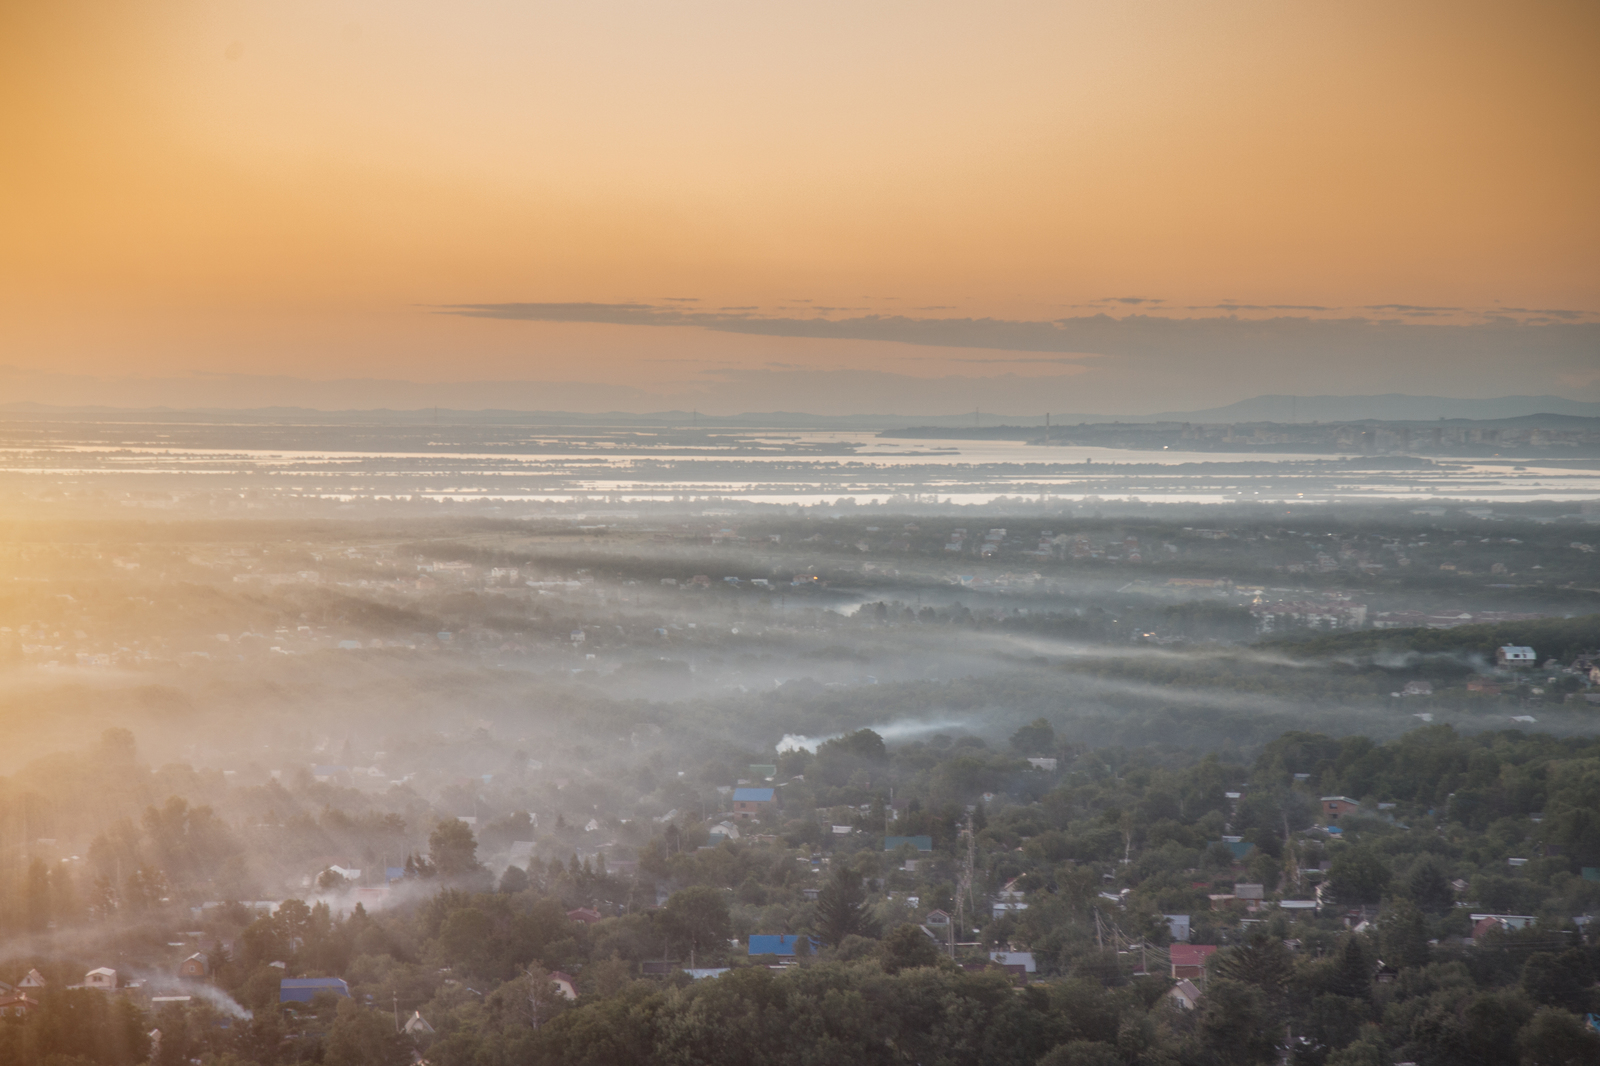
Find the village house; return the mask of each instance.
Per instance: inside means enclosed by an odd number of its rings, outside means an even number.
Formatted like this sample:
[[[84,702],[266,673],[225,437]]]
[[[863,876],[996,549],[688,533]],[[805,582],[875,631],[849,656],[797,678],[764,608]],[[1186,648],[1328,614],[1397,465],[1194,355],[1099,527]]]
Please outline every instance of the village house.
[[[39,1006],[39,1001],[23,992],[16,992],[11,994],[0,996],[0,1017],[23,1017]]]
[[[775,793],[774,788],[735,788],[733,795],[733,813],[736,818],[745,819],[759,818],[773,808]]]
[[[195,953],[182,961],[178,968],[178,976],[186,978],[203,978],[207,976],[209,971],[208,958],[204,953]]]
[[[578,997],[575,985],[575,978],[563,971],[551,971],[548,978],[556,987],[559,994],[564,998],[570,1001],[575,1001]]]
[[[1325,796],[1320,799],[1324,815],[1329,822],[1335,821],[1340,816],[1358,811],[1360,807],[1359,801],[1343,796]]]
[[[752,934],[747,942],[747,955],[751,957],[763,955],[772,955],[781,958],[793,958],[796,954],[800,939],[800,935]],[[805,937],[808,953],[814,953],[819,945],[809,937]]]
[[[1015,974],[1031,974],[1036,972],[1036,962],[1032,952],[990,951],[989,956],[990,961]]]
[[[1171,976],[1174,980],[1185,979],[1203,978],[1206,964],[1209,958],[1218,949],[1213,945],[1172,944],[1169,950]]]
[[[280,1003],[297,1002],[310,1003],[319,992],[330,992],[337,996],[349,998],[350,994],[347,983],[341,978],[285,978],[280,980]]]
[[[1506,645],[1498,648],[1496,654],[1497,665],[1503,668],[1529,668],[1537,665],[1537,658],[1533,647]]]
[[[1495,914],[1469,914],[1469,919],[1473,922],[1472,933],[1474,940],[1492,931],[1509,931],[1525,929],[1533,925],[1536,919],[1529,915]]]
[[[86,974],[80,987],[91,989],[108,990],[114,990],[118,987],[117,972],[113,969],[105,967],[100,967],[90,971]]]
[[[569,911],[565,914],[569,920],[587,925],[599,922],[602,918],[600,912],[592,908],[586,907],[582,907]]]
[[[912,846],[919,852],[933,852],[932,836],[928,835],[918,835],[916,836],[885,836],[883,851],[888,852],[893,852],[906,845]]]
[[[1168,996],[1177,1007],[1182,1010],[1193,1010],[1198,1005],[1201,995],[1197,987],[1188,979],[1181,979],[1168,991]]]

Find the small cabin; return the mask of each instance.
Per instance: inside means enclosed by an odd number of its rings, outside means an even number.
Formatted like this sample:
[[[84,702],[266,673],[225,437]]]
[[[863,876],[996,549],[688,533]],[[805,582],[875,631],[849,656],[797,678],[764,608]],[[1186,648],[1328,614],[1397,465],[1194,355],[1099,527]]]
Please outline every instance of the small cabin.
[[[178,968],[178,976],[186,978],[205,978],[209,972],[208,956],[203,953],[195,953],[182,961]]]

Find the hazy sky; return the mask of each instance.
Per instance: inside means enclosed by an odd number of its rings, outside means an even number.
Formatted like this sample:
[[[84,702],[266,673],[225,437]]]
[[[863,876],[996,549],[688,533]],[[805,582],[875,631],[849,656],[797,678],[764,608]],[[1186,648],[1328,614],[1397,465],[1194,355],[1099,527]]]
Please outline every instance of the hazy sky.
[[[922,407],[961,410],[972,398],[1016,409],[1135,411],[1224,403],[1261,392],[1555,393],[1600,400],[1600,4],[1574,3],[1025,2],[997,3],[509,2],[10,2],[0,3],[0,349],[2,399],[116,398],[120,379],[203,375],[584,383],[587,406],[657,406],[665,396],[745,409],[852,409],[851,374],[887,395],[908,375]]]

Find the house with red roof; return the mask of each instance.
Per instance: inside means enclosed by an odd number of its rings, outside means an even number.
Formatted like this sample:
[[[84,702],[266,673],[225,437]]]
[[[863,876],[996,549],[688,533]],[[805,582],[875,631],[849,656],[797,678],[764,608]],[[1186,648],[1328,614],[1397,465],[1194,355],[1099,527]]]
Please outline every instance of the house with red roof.
[[[1203,978],[1205,966],[1209,958],[1217,949],[1216,945],[1172,944],[1169,949],[1171,968],[1171,977],[1175,980],[1197,978]]]

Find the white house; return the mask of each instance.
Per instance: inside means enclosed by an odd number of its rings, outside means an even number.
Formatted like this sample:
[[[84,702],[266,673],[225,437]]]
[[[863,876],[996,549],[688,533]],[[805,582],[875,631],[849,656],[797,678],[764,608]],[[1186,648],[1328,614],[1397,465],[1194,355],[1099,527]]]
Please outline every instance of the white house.
[[[1032,952],[1016,952],[994,951],[989,954],[990,960],[1004,967],[1022,966],[1024,973],[1036,973],[1036,964]]]
[[[1184,978],[1179,980],[1168,992],[1169,997],[1177,1008],[1183,1010],[1193,1010],[1198,1004],[1200,997],[1200,993],[1196,986],[1188,979]]]
[[[113,968],[101,967],[90,971],[85,976],[82,987],[93,989],[112,990],[117,989],[117,973]]]
[[[1537,665],[1537,658],[1534,649],[1530,647],[1506,645],[1499,648],[1496,654],[1498,665],[1504,667],[1531,667]]]

